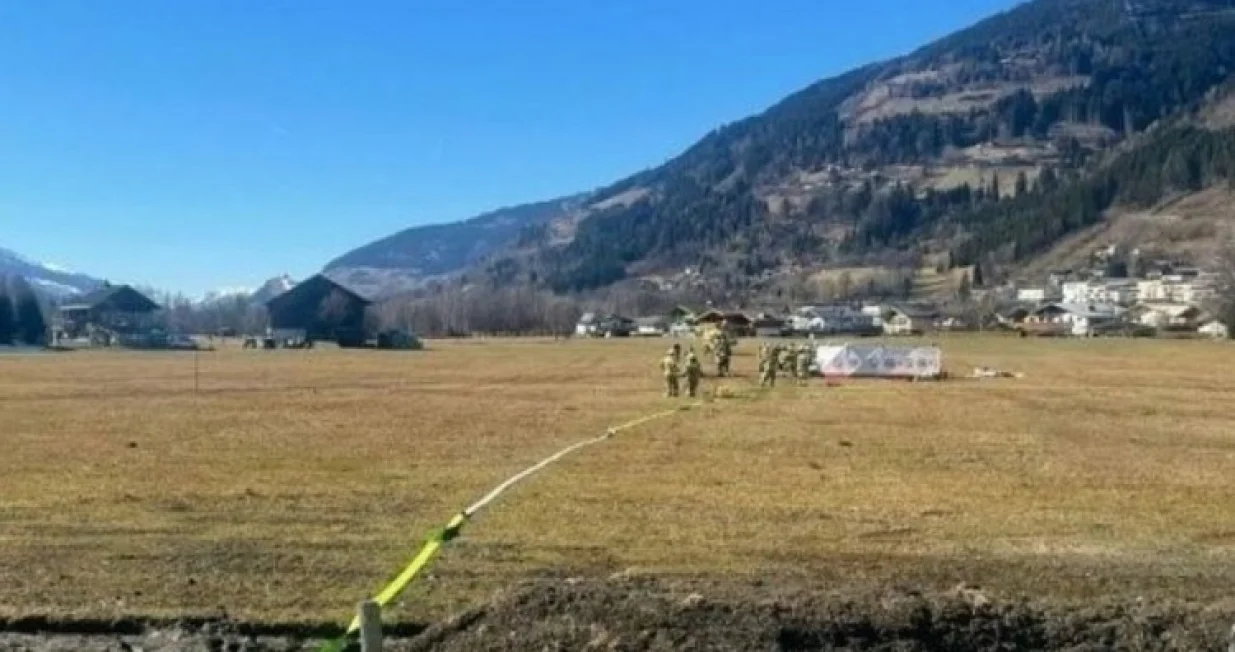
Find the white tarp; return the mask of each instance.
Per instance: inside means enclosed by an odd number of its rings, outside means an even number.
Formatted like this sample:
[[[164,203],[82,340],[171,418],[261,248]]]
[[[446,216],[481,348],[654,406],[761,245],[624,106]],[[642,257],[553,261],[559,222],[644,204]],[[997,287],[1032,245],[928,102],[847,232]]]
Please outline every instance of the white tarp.
[[[937,346],[896,346],[872,344],[819,345],[816,355],[816,366],[823,376],[868,377],[938,377],[942,371],[942,352]]]

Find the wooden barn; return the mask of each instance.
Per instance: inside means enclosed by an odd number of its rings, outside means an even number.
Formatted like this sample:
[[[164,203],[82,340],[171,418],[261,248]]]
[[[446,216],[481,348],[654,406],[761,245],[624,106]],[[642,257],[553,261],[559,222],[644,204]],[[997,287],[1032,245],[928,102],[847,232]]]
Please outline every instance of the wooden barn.
[[[363,346],[369,335],[366,329],[366,313],[373,302],[323,275],[318,274],[267,301],[266,305],[271,330],[278,334],[284,334],[290,339],[301,339],[307,341],[335,341],[341,346]]]
[[[162,308],[142,293],[127,285],[112,285],[108,284],[92,292],[72,300],[59,308],[54,327],[58,337],[76,338],[88,336],[104,344],[109,343],[118,335],[129,335],[147,333],[155,327],[155,313]]]

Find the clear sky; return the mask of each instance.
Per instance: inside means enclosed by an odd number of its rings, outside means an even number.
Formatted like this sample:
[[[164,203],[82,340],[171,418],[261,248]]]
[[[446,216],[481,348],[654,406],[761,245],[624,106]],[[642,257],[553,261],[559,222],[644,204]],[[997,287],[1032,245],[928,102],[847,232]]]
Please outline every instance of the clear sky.
[[[312,0],[5,0],[0,12],[0,244],[32,258],[113,279],[199,294],[211,288],[254,285],[278,273],[310,275],[335,255],[411,225],[463,219],[484,210],[589,189],[668,159],[712,128],[762,109],[814,80],[901,53],[1017,3],[1004,0]]]

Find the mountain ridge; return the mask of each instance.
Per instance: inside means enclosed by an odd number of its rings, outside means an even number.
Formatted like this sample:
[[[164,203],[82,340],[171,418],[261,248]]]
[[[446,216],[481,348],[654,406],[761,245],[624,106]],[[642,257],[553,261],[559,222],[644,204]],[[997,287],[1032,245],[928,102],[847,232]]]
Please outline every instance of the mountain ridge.
[[[0,276],[9,275],[18,275],[27,280],[36,292],[55,299],[61,299],[88,292],[102,285],[102,280],[88,275],[75,272],[56,265],[36,262],[11,250],[0,247]]]
[[[1037,0],[1009,9],[909,53],[815,82],[759,113],[715,129],[662,166],[641,171],[593,192],[574,196],[570,209],[534,210],[553,201],[494,211],[513,223],[515,214],[535,216],[485,242],[484,253],[454,258],[427,278],[465,277],[498,285],[531,284],[563,293],[581,292],[690,267],[720,285],[741,286],[758,277],[804,267],[844,266],[877,260],[917,266],[925,256],[947,262],[1013,266],[1074,230],[1099,219],[1112,202],[1148,201],[1171,188],[1170,183],[1149,178],[1139,190],[1104,193],[1086,185],[1105,161],[1142,141],[1132,138],[1202,106],[1235,69],[1235,3],[1225,0]],[[411,228],[390,246],[411,257],[412,265],[384,267],[423,280],[413,243],[424,233]],[[349,265],[374,261],[363,247],[328,264],[330,273],[346,275]],[[1229,174],[1222,164],[1210,166],[1197,187]],[[1033,214],[1036,205],[1076,216],[1060,220]],[[1213,158],[1217,140],[1189,155]],[[1011,238],[1007,251],[994,245],[999,236]],[[1153,138],[1173,137],[1184,132],[1156,133]]]

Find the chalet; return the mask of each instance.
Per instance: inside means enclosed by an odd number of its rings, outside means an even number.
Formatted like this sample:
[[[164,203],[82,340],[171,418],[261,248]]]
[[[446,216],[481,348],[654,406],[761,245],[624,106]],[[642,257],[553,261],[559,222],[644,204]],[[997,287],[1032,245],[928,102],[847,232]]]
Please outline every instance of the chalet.
[[[318,274],[296,285],[266,302],[270,328],[278,340],[296,340],[306,342],[334,340],[341,346],[363,346],[369,335],[366,325],[366,315],[372,301],[326,276]]]
[[[1027,323],[1053,325],[1066,329],[1070,334],[1078,336],[1089,336],[1101,327],[1121,320],[1126,311],[1122,308],[1113,304],[1056,302],[1048,304],[1038,309],[1027,319]]]
[[[653,316],[641,317],[634,320],[635,329],[634,334],[643,337],[662,337],[668,334],[670,325],[669,317]]]
[[[885,309],[882,323],[884,333],[888,335],[904,335],[921,334],[929,331],[940,316],[939,311],[932,306],[908,304],[889,306]]]
[[[99,344],[108,345],[116,341],[118,337],[146,334],[156,327],[155,313],[162,308],[151,299],[130,286],[106,284],[101,288],[72,300],[59,308],[55,328],[59,336],[71,339],[86,337]]]
[[[1195,327],[1203,315],[1202,311],[1196,306],[1185,304],[1163,303],[1142,303],[1133,307],[1129,312],[1130,318],[1143,325],[1155,328],[1188,327]]]
[[[1200,335],[1217,339],[1227,339],[1229,336],[1229,329],[1226,324],[1218,320],[1214,319],[1206,322],[1199,327],[1197,331]]]
[[[784,336],[787,332],[787,324],[785,320],[775,316],[762,313],[750,322],[756,337],[779,337]]]
[[[876,317],[848,305],[823,305],[821,306],[802,306],[788,319],[790,328],[794,333],[822,335],[839,334],[872,335],[882,331]]]
[[[670,311],[668,315],[668,319],[670,323],[682,323],[691,324],[695,323],[696,315],[694,311],[684,306],[677,306]]]
[[[725,312],[714,310],[710,310],[697,316],[694,322],[701,328],[718,328],[735,335],[746,335],[752,333],[752,320],[745,314],[733,311]]]
[[[585,312],[579,319],[576,325],[575,331],[575,335],[581,337],[589,337],[596,336],[598,332],[600,317],[594,312]]]
[[[1022,323],[1031,316],[1033,310],[1025,305],[1021,304],[1011,304],[996,308],[993,316],[996,323],[1005,326],[1015,326]]]

